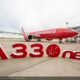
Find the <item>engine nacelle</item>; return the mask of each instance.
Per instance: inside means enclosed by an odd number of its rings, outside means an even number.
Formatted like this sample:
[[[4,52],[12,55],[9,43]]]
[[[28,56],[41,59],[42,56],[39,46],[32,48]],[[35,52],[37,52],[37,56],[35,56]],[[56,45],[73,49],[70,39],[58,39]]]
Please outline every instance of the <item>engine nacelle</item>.
[[[27,35],[23,37],[25,38],[24,39],[27,41],[33,40],[32,39],[32,35]]]

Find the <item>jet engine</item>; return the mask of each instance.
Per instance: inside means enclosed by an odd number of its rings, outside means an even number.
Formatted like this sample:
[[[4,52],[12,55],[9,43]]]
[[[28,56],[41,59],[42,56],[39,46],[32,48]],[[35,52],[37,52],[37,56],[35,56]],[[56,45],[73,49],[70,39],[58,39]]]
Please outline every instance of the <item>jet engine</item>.
[[[33,40],[32,39],[32,35],[27,35],[23,37],[25,38],[24,39],[27,41]]]

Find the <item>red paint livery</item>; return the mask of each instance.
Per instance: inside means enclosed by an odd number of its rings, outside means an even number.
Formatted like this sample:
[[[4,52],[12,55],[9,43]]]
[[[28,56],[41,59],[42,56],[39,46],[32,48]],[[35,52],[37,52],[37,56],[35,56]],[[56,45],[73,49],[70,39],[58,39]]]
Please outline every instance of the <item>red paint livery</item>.
[[[46,40],[59,39],[60,41],[61,43],[62,41],[62,39],[65,38],[73,37],[77,35],[78,33],[78,32],[72,29],[64,28],[59,28],[47,30],[40,31],[28,33],[25,33],[24,29],[22,27],[22,33],[24,37],[25,40],[28,41],[33,40],[31,39],[35,38],[39,41],[41,41],[42,38],[45,38]]]

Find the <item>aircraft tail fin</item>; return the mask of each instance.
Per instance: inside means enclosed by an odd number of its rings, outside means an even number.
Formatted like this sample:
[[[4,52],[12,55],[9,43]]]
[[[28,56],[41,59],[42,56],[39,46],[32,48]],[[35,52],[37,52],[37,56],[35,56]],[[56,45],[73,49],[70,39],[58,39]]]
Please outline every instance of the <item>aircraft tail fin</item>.
[[[23,26],[22,29],[22,34],[25,35],[25,32]]]

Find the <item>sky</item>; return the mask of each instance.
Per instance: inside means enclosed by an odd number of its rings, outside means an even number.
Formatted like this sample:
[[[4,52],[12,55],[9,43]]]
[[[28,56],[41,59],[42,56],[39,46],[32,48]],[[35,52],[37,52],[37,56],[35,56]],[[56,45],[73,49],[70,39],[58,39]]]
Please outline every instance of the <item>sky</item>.
[[[15,32],[21,32],[21,27],[23,26],[26,32],[30,32],[40,30],[50,29],[58,27],[67,27],[66,22],[68,22],[68,27],[80,26],[80,0],[0,0],[0,31]]]

